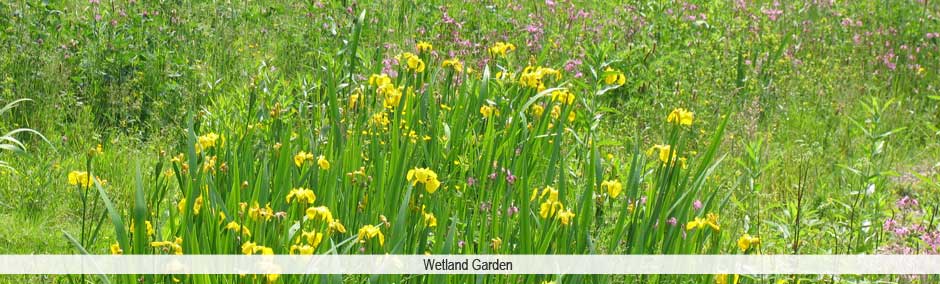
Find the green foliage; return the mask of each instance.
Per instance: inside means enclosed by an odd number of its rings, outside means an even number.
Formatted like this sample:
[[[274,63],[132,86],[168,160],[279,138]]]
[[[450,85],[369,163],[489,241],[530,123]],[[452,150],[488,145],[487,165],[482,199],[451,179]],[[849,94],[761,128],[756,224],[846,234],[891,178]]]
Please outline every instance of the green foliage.
[[[78,253],[173,254],[223,254],[264,253],[264,247],[277,254],[298,253],[305,244],[318,254],[727,254],[936,253],[923,237],[940,229],[937,223],[938,90],[940,27],[937,2],[799,1],[494,2],[440,3],[413,1],[207,2],[202,1],[88,1],[0,2],[0,75],[0,129],[10,129],[0,140],[0,181],[0,227],[24,227],[4,230],[0,240],[5,253]],[[575,275],[435,276],[281,276],[276,282],[517,282],[708,283],[713,276],[591,276]],[[751,276],[741,276],[741,283],[909,281],[898,276]],[[171,283],[266,282],[267,276],[144,276],[145,282]],[[691,125],[676,123],[667,117],[678,107],[695,113]],[[740,249],[736,241],[744,234],[761,238],[754,248]],[[889,220],[920,231],[902,237],[888,227]],[[71,173],[85,172],[91,182],[70,184]],[[100,281],[133,282],[137,276],[103,277]],[[303,188],[317,195],[314,201],[298,201]],[[11,235],[46,241],[25,246]],[[53,281],[83,283],[94,279],[62,277]],[[53,145],[20,156],[36,142]],[[499,43],[514,44],[513,51],[490,50]],[[52,234],[43,233],[49,220],[58,220]],[[434,45],[430,50],[418,50],[420,41]],[[363,237],[375,227],[383,234]]]

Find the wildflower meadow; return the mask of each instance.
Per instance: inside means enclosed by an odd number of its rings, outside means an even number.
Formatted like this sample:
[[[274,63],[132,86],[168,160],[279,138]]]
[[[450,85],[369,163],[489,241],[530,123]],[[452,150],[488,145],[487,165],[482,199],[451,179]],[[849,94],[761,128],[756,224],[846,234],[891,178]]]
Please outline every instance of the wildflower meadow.
[[[940,243],[940,3],[926,0],[878,1],[651,0],[647,1],[327,1],[12,0],[0,2],[0,143],[0,254],[246,255],[610,255],[719,255],[938,254]],[[939,283],[935,275],[233,275],[9,275],[0,277],[3,283],[897,283]]]

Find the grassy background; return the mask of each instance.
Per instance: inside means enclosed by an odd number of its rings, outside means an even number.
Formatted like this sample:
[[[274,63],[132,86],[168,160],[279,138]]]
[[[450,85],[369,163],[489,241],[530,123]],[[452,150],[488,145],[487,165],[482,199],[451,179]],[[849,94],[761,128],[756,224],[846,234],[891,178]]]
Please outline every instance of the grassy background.
[[[471,138],[455,143],[455,150],[415,154],[415,161],[384,165],[401,172],[358,190],[408,187],[403,178],[407,168],[433,166],[448,187],[462,185],[469,176],[482,180],[490,173],[485,156],[508,166],[522,178],[522,185],[507,194],[456,196],[465,203],[454,204],[440,198],[427,201],[439,218],[438,236],[447,236],[446,215],[473,217],[482,214],[470,209],[508,196],[526,212],[530,189],[555,184],[569,186],[567,206],[601,182],[583,174],[600,169],[605,179],[619,177],[625,186],[633,165],[641,178],[622,201],[631,201],[683,179],[662,177],[654,157],[633,164],[634,151],[677,139],[664,118],[676,106],[695,111],[695,125],[683,134],[687,153],[706,151],[724,115],[729,118],[714,160],[723,158],[698,191],[715,196],[723,230],[712,244],[680,249],[654,242],[646,252],[631,243],[616,250],[618,221],[628,202],[599,203],[574,223],[598,224],[599,231],[583,225],[577,231],[594,231],[602,251],[620,253],[740,253],[733,242],[744,232],[762,237],[759,253],[841,254],[846,253],[935,253],[921,236],[937,230],[938,185],[918,177],[937,179],[938,153],[940,42],[937,4],[927,1],[741,1],[547,2],[471,1],[464,3],[414,1],[266,3],[258,2],[103,1],[8,1],[0,4],[0,102],[32,98],[2,117],[0,129],[35,128],[51,140],[51,146],[30,135],[17,136],[28,145],[28,153],[0,153],[17,170],[0,173],[0,254],[77,253],[61,233],[81,231],[82,201],[66,182],[67,172],[85,169],[88,150],[102,144],[103,153],[94,157],[94,174],[108,180],[105,188],[127,223],[133,217],[136,166],[149,178],[159,163],[170,168],[169,158],[192,148],[190,137],[216,131],[231,139],[217,154],[226,162],[284,169],[283,190],[308,183],[354,234],[362,224],[374,224],[379,214],[394,217],[402,195],[388,192],[371,199],[380,205],[353,219],[358,196],[321,194],[320,188],[351,188],[341,179],[318,178],[289,172],[283,162],[300,150],[329,153],[338,177],[361,166],[377,169],[376,157],[389,154],[392,161],[406,160],[418,147],[372,149],[370,162],[359,158],[359,146],[376,145],[367,137],[352,134],[351,145],[338,146],[331,110],[341,111],[349,125],[364,127],[376,106],[353,115],[342,103],[361,85],[363,102],[379,103],[367,83],[369,75],[391,71],[406,75],[391,59],[402,52],[413,52],[417,40],[433,43],[435,52],[426,56],[429,71],[420,80],[429,83],[431,96],[458,109],[453,116],[437,119]],[[579,107],[564,148],[552,151],[546,140],[525,149],[528,165],[513,164],[509,143],[526,141],[518,124],[501,131],[478,116],[477,108],[489,98],[503,108],[503,119],[524,110],[519,108],[533,93],[508,82],[484,82],[483,70],[517,72],[529,65],[563,69],[564,78],[547,87],[568,86],[578,95]],[[474,70],[455,91],[439,61],[455,57]],[[626,84],[597,95],[597,83],[607,65],[625,72]],[[259,122],[278,103],[288,116],[252,137],[242,126]],[[536,232],[533,225],[508,219],[489,223],[493,228],[466,230],[485,235],[496,229],[519,228],[518,240]],[[167,181],[170,194],[163,203],[164,210],[202,184]],[[105,228],[89,248],[94,253],[105,253],[116,237],[106,218]],[[882,229],[887,219],[925,227],[923,233],[900,235]],[[485,50],[500,40],[519,47],[506,58],[495,58]],[[654,222],[623,221],[664,242],[670,232],[653,233]],[[423,253],[415,227],[410,237],[399,253]],[[590,253],[585,242],[559,238],[550,242],[577,244],[575,253]],[[917,209],[901,208],[895,202],[906,196],[920,200]],[[279,160],[266,148],[277,141],[287,145]],[[539,156],[534,148],[565,157],[565,163]],[[543,278],[494,278],[487,281],[538,282]],[[229,252],[230,247],[196,246],[209,252]],[[665,198],[688,209],[690,201],[674,196]],[[239,181],[220,179],[213,186],[230,187]],[[357,16],[365,15],[354,45]],[[154,219],[174,219],[175,214],[159,212]],[[712,163],[689,156],[693,166]],[[160,187],[147,181],[148,197]],[[474,99],[484,85],[494,91]],[[910,281],[903,277],[883,277],[889,281]],[[466,168],[452,165],[454,159],[470,165]],[[681,194],[688,187],[665,187]],[[669,218],[649,212],[650,220]],[[479,236],[480,247],[493,236]],[[712,281],[708,275],[687,281]],[[500,183],[492,192],[512,188]],[[565,174],[549,174],[555,165]],[[232,208],[244,196],[227,201]],[[527,247],[519,252],[547,252]],[[436,105],[414,100],[413,106]],[[576,276],[573,281],[600,281]],[[449,90],[465,96],[446,97]],[[411,114],[409,124],[422,120]]]

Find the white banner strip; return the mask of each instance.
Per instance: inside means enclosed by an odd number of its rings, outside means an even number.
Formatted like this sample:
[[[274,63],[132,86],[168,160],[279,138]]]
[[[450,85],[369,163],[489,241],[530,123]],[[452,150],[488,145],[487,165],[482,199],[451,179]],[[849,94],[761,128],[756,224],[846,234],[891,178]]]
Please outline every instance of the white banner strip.
[[[561,274],[940,274],[940,256],[932,255],[732,255],[430,255],[328,255],[306,256],[280,255],[275,256],[217,255],[25,255],[0,255],[0,274],[546,274],[550,275]]]

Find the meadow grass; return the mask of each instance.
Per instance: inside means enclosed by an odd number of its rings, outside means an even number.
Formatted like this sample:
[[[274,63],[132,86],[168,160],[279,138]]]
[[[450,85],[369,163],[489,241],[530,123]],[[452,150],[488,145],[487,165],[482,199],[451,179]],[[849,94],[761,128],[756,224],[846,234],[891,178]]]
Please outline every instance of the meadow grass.
[[[675,1],[611,2],[413,1],[205,2],[92,0],[0,2],[0,103],[12,105],[0,113],[0,132],[10,132],[0,155],[0,235],[0,252],[7,254],[832,254],[934,254],[940,244],[938,167],[940,8],[930,1]],[[795,275],[587,276],[582,275],[430,276],[165,275],[93,277],[68,276],[8,277],[6,282],[291,283],[330,282],[697,283],[932,283],[936,276]]]

